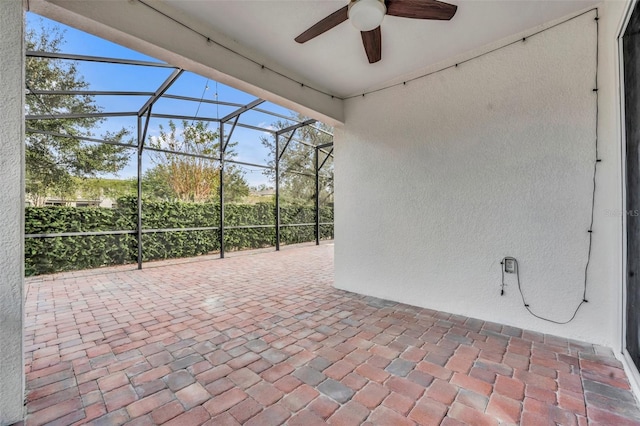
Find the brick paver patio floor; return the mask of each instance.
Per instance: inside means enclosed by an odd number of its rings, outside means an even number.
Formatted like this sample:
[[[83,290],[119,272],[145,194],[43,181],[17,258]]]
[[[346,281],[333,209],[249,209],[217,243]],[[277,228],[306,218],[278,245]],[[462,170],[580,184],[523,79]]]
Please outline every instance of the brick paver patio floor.
[[[623,369],[609,349],[477,320],[366,297],[333,289],[333,245],[323,245],[186,263],[165,262],[137,271],[130,266],[28,279],[26,320],[27,425],[68,424],[272,425],[350,425],[469,424],[578,425],[595,424],[619,425],[640,424],[640,414]]]

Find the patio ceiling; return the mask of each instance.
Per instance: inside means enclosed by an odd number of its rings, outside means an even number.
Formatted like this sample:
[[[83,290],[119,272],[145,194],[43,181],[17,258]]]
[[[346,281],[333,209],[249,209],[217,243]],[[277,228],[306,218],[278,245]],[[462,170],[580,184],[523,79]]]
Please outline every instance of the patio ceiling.
[[[491,1],[446,0],[459,7],[452,21],[425,21],[386,16],[382,25],[382,60],[375,64],[368,64],[359,32],[348,21],[304,44],[295,43],[294,38],[316,22],[347,4],[347,0],[287,1],[204,1],[161,0],[183,14],[185,19],[198,20],[261,55],[271,58],[287,69],[340,97],[356,95],[396,78],[521,32],[588,7],[599,2],[594,0],[524,1],[495,0]]]
[[[594,0],[498,1],[450,0],[459,7],[456,16],[449,22],[411,20],[387,16],[383,23],[382,62],[368,64],[358,32],[347,22],[302,45],[295,42],[294,37],[316,22],[344,5],[347,0],[277,1],[97,0],[82,2],[71,0],[28,0],[28,8],[32,11],[113,41],[289,108],[333,125],[344,122],[343,104],[340,99],[382,86],[387,82],[413,74],[512,36],[586,9],[599,2]]]

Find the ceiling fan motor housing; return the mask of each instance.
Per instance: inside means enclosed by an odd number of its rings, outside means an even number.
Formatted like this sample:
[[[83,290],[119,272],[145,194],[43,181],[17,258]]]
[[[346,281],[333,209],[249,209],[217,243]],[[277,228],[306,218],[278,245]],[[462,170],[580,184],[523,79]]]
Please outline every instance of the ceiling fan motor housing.
[[[387,11],[384,0],[354,0],[349,3],[348,10],[348,16],[351,23],[360,31],[370,31],[378,27],[381,23]]]
[[[350,20],[354,27],[360,31],[363,44],[369,63],[373,64],[381,60],[382,38],[380,25],[386,14],[397,17],[432,20],[449,20],[456,14],[457,6],[438,0],[350,0],[349,4],[342,7],[319,21],[295,38],[297,43],[304,43],[320,35],[346,21]]]

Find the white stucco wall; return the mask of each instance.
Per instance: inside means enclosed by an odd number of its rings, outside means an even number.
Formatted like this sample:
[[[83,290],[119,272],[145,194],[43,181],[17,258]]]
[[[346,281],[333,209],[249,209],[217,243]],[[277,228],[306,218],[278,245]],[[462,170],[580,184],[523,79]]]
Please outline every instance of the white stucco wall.
[[[24,384],[22,338],[23,316],[23,212],[24,208],[23,185],[24,156],[23,151],[23,99],[24,95],[23,62],[23,11],[22,2],[18,0],[0,1],[0,91],[2,98],[0,105],[0,115],[2,122],[0,129],[0,196],[2,203],[0,210],[0,425],[10,424],[22,420],[23,408]]]
[[[501,259],[508,255],[518,259],[523,292],[534,313],[560,321],[568,319],[582,298],[590,216],[596,115],[595,75],[596,69],[596,33],[595,12],[588,13],[514,45],[407,84],[346,101],[344,126],[335,131],[336,216],[335,277],[339,288],[439,310],[613,346],[619,347],[620,253],[621,240],[620,217],[610,217],[606,212],[620,208],[620,156],[616,113],[615,28],[625,6],[621,1],[600,6],[600,156],[603,160],[598,175],[593,245],[587,295],[588,301],[569,325],[557,325],[536,319],[524,309],[514,277],[509,277],[504,296],[500,297]]]

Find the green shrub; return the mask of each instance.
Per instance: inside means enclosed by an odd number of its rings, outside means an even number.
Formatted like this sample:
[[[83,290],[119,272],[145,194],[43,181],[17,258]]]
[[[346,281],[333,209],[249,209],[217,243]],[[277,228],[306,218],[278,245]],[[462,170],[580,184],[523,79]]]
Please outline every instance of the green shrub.
[[[151,231],[143,233],[142,244],[144,261],[195,256],[219,252],[219,231],[215,229],[209,230],[154,232],[149,230],[174,228],[219,227],[220,205],[211,203],[192,203],[143,200],[142,229]],[[25,270],[27,276],[137,262],[137,238],[135,234],[119,235],[78,236],[43,238],[27,238],[25,244]],[[25,207],[25,234],[53,234],[65,232],[113,231],[120,230],[133,231],[137,229],[137,203],[135,197],[128,196],[118,200],[117,207],[113,209],[80,207]],[[275,246],[275,208],[273,203],[252,204],[225,204],[225,250],[231,251]],[[286,205],[280,208],[281,224],[304,223],[315,223],[314,207]],[[313,225],[281,227],[281,244],[289,244],[312,241],[316,238]],[[321,222],[333,222],[333,208],[323,207],[320,212]],[[333,238],[333,225],[321,225],[321,239]],[[250,225],[269,225],[261,228],[241,228]]]

